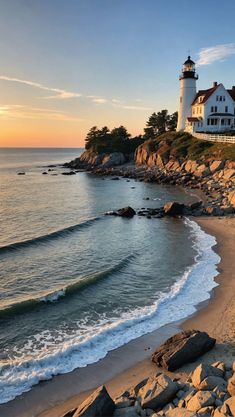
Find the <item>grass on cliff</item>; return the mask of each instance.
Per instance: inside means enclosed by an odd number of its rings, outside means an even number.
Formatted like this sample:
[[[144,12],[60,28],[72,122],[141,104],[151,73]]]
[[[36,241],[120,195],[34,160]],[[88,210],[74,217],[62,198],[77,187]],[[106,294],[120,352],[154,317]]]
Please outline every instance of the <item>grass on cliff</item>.
[[[143,144],[148,148],[150,152],[156,152],[161,155],[162,159],[167,159],[171,156],[180,159],[189,159],[193,160],[202,159],[226,159],[230,160],[235,161],[235,144],[231,144],[221,143],[220,144],[197,139],[191,135],[185,132],[166,132],[154,140],[148,140]]]

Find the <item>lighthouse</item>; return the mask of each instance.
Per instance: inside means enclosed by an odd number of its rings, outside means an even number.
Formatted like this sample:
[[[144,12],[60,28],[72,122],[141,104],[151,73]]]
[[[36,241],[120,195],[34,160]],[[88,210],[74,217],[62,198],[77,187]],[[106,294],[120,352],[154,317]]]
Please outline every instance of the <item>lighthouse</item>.
[[[179,78],[180,82],[180,103],[179,110],[177,127],[177,131],[184,130],[185,126],[186,118],[191,116],[191,105],[195,98],[196,94],[196,80],[199,78],[195,71],[195,63],[192,61],[190,56],[188,56],[188,59],[184,62],[181,74]]]

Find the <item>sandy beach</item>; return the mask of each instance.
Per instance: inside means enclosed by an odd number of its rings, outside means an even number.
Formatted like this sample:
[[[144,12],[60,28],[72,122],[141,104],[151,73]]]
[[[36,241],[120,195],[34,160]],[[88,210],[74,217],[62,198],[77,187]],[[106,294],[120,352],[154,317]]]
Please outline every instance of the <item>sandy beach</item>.
[[[206,232],[216,237],[217,244],[214,250],[220,255],[221,259],[218,269],[220,273],[215,280],[220,284],[213,292],[209,301],[198,307],[198,312],[182,323],[177,323],[167,326],[133,341],[122,347],[111,352],[102,360],[95,364],[89,365],[85,368],[79,369],[69,374],[61,375],[40,384],[27,393],[6,404],[0,405],[0,417],[61,417],[69,410],[74,408],[96,387],[104,382],[110,394],[114,397],[122,393],[127,388],[153,373],[158,369],[151,363],[150,356],[155,347],[171,335],[177,332],[180,328],[204,330],[217,339],[217,344],[214,350],[203,356],[203,361],[211,363],[217,360],[223,360],[231,363],[235,354],[234,340],[235,332],[234,328],[235,316],[235,282],[234,278],[235,264],[234,252],[235,248],[235,218],[211,218],[199,218],[197,221]],[[181,369],[180,375],[182,379],[196,364],[192,364]]]

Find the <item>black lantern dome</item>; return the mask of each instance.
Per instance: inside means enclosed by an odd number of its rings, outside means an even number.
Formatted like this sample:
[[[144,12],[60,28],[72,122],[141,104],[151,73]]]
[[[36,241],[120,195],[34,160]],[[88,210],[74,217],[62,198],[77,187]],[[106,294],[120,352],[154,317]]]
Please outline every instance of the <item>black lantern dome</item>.
[[[192,57],[188,56],[187,60],[184,62],[181,75],[180,74],[180,79],[187,78],[189,78],[198,79],[198,75],[195,72],[195,62],[190,58]]]

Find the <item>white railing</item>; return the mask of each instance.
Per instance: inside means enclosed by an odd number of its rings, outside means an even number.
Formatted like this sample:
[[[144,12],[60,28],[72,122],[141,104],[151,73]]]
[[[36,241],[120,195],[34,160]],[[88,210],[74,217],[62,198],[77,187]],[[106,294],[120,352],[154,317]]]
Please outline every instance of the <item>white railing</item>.
[[[198,139],[214,142],[225,143],[230,143],[235,144],[235,136],[229,136],[217,134],[198,133],[195,132],[191,134]]]

